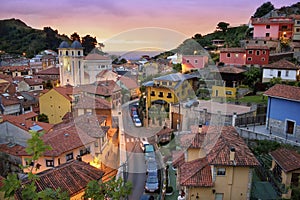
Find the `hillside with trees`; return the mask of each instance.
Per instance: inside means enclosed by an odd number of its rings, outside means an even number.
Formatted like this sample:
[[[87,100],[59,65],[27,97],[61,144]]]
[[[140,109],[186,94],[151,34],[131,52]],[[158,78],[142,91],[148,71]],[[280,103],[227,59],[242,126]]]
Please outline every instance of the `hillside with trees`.
[[[18,19],[7,19],[3,20],[0,20],[0,51],[3,51],[7,53],[20,55],[24,53],[30,58],[37,54],[41,51],[46,49],[50,49],[56,51],[62,41],[66,41],[70,43],[75,40],[79,40],[82,44],[84,48],[85,54],[89,53],[96,45],[97,43],[96,37],[88,35],[81,37],[75,32],[69,37],[64,34],[59,34],[57,30],[54,30],[50,27],[44,27],[43,30],[35,29],[28,26],[22,21]]]

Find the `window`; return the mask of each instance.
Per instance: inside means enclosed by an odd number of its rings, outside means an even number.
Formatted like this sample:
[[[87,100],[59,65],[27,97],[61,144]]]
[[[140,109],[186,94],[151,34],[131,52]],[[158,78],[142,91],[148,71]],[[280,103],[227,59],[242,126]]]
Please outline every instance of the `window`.
[[[281,27],[282,30],[287,30],[288,28],[288,26],[284,25],[282,26]]]
[[[256,52],[257,57],[258,56],[260,55],[260,51],[258,49]]]
[[[68,51],[66,51],[66,56],[68,56]]]
[[[266,33],[265,35],[266,37],[270,37],[270,33]]]
[[[41,90],[42,88],[42,86],[38,86],[40,87]]]
[[[265,58],[263,57],[262,56],[261,61],[265,61]]]
[[[250,42],[247,40],[246,43],[247,44]]]
[[[297,19],[296,24],[300,24],[300,20],[298,20]]]
[[[278,71],[277,73],[277,77],[281,77],[281,71]]]
[[[252,57],[248,57],[247,59],[248,61],[252,61]]]
[[[235,57],[238,58],[239,56],[238,52],[237,54],[236,52]]]
[[[166,81],[162,81],[162,85],[166,86],[167,84],[167,82]]]
[[[85,154],[90,154],[90,147],[86,147],[88,148],[81,149],[80,152],[80,156],[87,155]]]
[[[227,53],[227,57],[230,58],[230,53]]]
[[[172,82],[170,80],[169,85],[170,86],[172,86]]]
[[[54,160],[46,160],[46,167],[54,167]]]
[[[266,54],[266,51],[264,50],[263,49],[262,54]]]
[[[98,144],[98,142],[94,142],[94,146],[96,147],[100,146]]]
[[[249,49],[248,54],[253,54],[253,52],[254,51],[250,50]]]
[[[270,74],[268,75],[273,76],[273,69],[270,69]]]
[[[80,50],[79,52],[78,50],[78,56],[82,55],[81,54]]]
[[[288,77],[289,75],[289,70],[286,70],[285,72],[285,76]]]
[[[197,64],[198,62],[198,60],[193,61]]]
[[[270,29],[270,25],[266,25],[266,29]]]
[[[226,95],[232,95],[232,91],[226,91],[226,93],[225,91]]]
[[[163,92],[159,92],[159,97],[163,97]]]
[[[170,93],[168,93],[167,98],[172,98],[172,94]]]
[[[224,194],[222,193],[216,193],[215,196],[215,200],[223,200]]]
[[[151,91],[150,96],[155,96],[155,91]]]
[[[256,44],[258,44],[258,41],[255,41]]]
[[[72,51],[72,56],[74,56],[74,51]]]
[[[300,28],[296,28],[296,32],[300,32]]]
[[[189,60],[185,60],[187,61],[188,64],[189,62]]]
[[[264,41],[264,44],[268,43],[266,42],[268,41]]]
[[[226,169],[224,168],[218,168],[217,171],[217,175],[220,176],[225,176],[226,172]]]
[[[73,160],[73,151],[72,153],[66,154],[66,161]]]

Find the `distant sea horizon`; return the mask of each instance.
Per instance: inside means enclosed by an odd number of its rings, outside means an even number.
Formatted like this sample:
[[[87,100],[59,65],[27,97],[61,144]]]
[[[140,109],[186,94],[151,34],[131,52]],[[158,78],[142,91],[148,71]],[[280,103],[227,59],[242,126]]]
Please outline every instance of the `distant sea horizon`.
[[[150,57],[153,57],[160,54],[161,53],[166,52],[163,50],[159,50],[161,51],[155,50],[144,50],[138,51],[139,50],[135,51],[104,51],[110,55],[114,55],[119,56],[128,60],[139,60],[142,56],[147,55]]]

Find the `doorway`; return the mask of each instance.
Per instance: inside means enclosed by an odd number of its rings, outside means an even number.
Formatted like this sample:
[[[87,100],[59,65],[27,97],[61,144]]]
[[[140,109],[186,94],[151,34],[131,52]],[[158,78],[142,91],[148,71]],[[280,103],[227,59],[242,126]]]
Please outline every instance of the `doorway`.
[[[289,134],[294,134],[295,122],[296,121],[286,120],[286,133]]]

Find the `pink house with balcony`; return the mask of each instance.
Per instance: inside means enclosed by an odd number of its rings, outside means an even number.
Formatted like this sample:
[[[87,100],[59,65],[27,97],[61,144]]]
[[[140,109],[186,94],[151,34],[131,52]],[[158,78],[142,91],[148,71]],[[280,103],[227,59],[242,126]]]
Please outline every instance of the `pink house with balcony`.
[[[183,71],[181,72],[185,73],[185,72],[197,69],[203,69],[206,65],[207,67],[208,61],[208,56],[204,55],[183,55],[182,58],[182,65]]]
[[[246,50],[243,48],[223,48],[221,49],[220,50],[220,62],[224,63],[226,65],[235,65],[239,66],[247,64],[246,63]]]
[[[252,18],[251,21],[254,28],[253,34],[253,38],[255,39],[276,40],[285,40],[292,39],[293,35],[293,30],[294,22],[293,18],[289,17],[272,17],[270,18]]]

